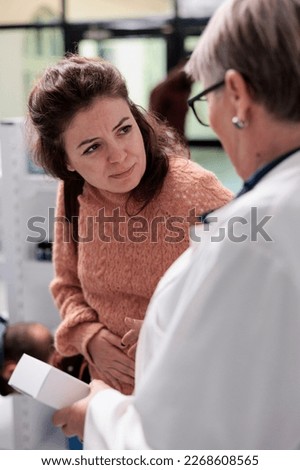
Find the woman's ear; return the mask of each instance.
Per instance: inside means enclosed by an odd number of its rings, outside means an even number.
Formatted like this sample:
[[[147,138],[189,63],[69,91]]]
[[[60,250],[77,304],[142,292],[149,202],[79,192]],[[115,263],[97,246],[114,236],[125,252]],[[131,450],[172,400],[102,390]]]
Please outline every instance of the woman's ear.
[[[247,120],[247,113],[250,106],[253,101],[249,91],[248,84],[240,73],[232,69],[228,69],[225,75],[225,84],[229,99],[231,103],[235,109],[235,113],[239,118],[243,120]]]
[[[76,170],[68,163],[67,162],[67,166],[66,164],[68,171],[73,172]]]

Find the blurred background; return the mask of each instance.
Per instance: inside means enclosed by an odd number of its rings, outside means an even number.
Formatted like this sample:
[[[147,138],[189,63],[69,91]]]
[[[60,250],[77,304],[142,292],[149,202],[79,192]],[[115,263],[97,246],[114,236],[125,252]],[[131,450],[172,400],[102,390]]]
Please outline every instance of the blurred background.
[[[126,79],[132,100],[146,108],[149,106],[149,96],[154,87],[166,77],[167,73],[191,53],[212,12],[221,4],[223,0],[134,0],[27,0],[23,3],[19,0],[0,0],[0,118],[23,116],[26,111],[26,104],[28,93],[35,79],[47,64],[57,61],[66,51],[76,51],[85,56],[100,55],[114,63],[122,72]],[[210,129],[201,127],[189,110],[186,117],[185,134],[192,148],[194,159],[202,161],[202,147],[216,147],[216,138]],[[235,190],[239,187],[240,181],[231,176],[227,159],[217,152],[216,158],[211,158],[211,152],[203,154],[203,163],[225,179],[225,183]],[[192,87],[191,95],[200,91],[199,84]]]

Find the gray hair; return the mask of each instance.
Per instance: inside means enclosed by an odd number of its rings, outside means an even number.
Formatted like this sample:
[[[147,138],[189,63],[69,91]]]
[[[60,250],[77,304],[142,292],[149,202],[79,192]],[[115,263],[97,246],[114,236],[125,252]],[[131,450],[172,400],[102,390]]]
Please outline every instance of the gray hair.
[[[294,121],[300,121],[300,0],[227,0],[220,6],[207,25],[186,67],[186,71],[196,80],[202,80],[208,86],[219,80],[223,79],[227,70],[233,69],[241,73],[247,82],[255,100],[265,106],[267,110],[279,119]]]

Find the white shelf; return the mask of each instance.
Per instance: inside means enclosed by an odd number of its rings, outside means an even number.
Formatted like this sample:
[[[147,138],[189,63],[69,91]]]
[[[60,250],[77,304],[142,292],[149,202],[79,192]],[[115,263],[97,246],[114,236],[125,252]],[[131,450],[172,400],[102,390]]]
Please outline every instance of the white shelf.
[[[54,274],[54,270],[52,262],[48,261],[29,260],[24,262],[24,266],[26,275],[26,282],[33,284],[39,285],[43,285],[48,286],[52,279]]]
[[[37,228],[41,220],[42,228],[41,237],[52,239],[53,212],[49,212],[50,208],[55,208],[56,198],[57,180],[43,174],[28,174],[28,153],[25,147],[24,120],[20,118],[0,122],[0,136],[2,172],[0,187],[1,246],[2,252],[0,259],[1,280],[4,287],[8,313],[10,322],[27,321],[36,321],[44,324],[53,331],[60,321],[58,312],[50,293],[49,285],[53,277],[53,264],[48,261],[39,261],[34,259],[35,249],[39,232]],[[52,449],[54,444],[49,432],[53,434],[54,430],[45,414],[50,410],[38,409],[36,403],[31,403],[23,397],[17,397],[14,401],[14,444],[16,449]],[[65,449],[65,442],[58,444],[58,448]],[[29,235],[33,240],[29,240]]]
[[[55,192],[58,184],[57,180],[46,175],[30,174],[25,174],[23,181],[23,193],[26,198],[34,197],[36,194],[40,193],[51,192],[51,193]]]

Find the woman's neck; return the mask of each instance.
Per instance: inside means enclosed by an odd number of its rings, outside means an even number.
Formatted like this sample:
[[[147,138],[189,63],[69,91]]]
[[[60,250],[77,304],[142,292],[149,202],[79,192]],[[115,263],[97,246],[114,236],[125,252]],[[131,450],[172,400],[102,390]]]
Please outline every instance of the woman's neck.
[[[295,149],[300,148],[300,123],[295,123],[284,121],[280,121],[273,119],[268,119],[261,122],[258,120],[253,129],[253,133],[249,128],[248,140],[245,140],[244,150],[240,164],[240,168],[239,175],[246,181],[251,175],[264,166],[279,158],[281,156]]]

